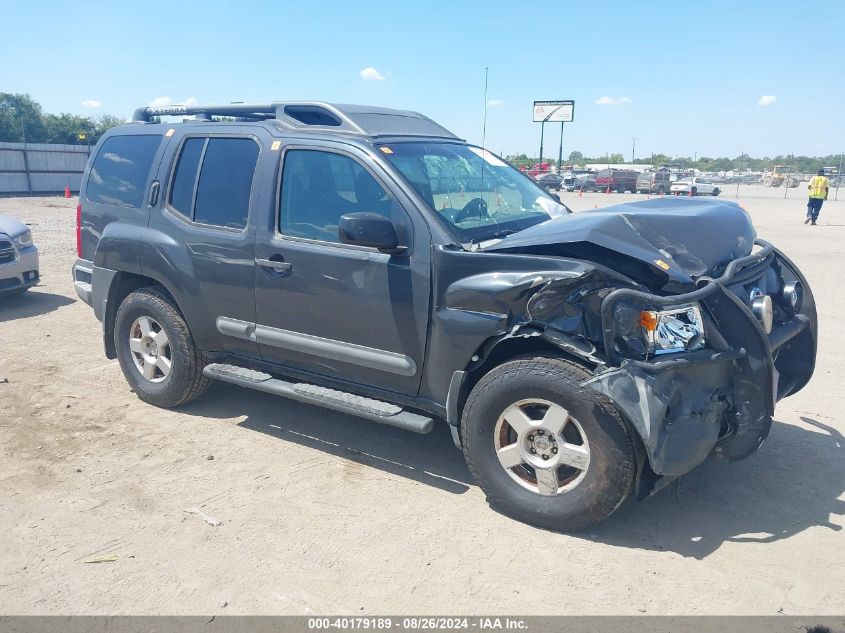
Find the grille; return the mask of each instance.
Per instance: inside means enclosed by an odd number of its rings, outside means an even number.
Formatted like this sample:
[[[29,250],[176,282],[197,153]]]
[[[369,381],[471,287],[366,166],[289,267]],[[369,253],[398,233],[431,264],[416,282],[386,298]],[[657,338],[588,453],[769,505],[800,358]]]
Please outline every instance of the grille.
[[[15,261],[17,257],[17,253],[12,242],[6,239],[2,239],[0,242],[0,265],[10,263]]]

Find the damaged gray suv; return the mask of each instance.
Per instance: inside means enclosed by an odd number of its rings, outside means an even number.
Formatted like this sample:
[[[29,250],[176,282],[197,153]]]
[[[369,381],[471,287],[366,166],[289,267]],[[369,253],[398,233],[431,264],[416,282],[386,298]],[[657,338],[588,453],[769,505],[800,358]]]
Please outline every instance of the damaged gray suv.
[[[797,267],[775,247],[757,238],[749,216],[735,203],[709,199],[657,199],[575,214],[499,157],[467,143],[419,113],[360,106],[281,102],[251,105],[139,108],[131,123],[106,133],[91,156],[80,194],[75,288],[102,323],[106,356],[118,359],[129,386],[147,403],[171,408],[198,398],[215,379],[423,434],[443,419],[492,505],[515,518],[555,530],[574,530],[605,519],[629,496],[645,497],[710,457],[729,462],[751,456],[768,436],[776,402],[806,386],[815,368],[817,324],[813,295]],[[174,124],[157,122],[164,114],[195,118]]]

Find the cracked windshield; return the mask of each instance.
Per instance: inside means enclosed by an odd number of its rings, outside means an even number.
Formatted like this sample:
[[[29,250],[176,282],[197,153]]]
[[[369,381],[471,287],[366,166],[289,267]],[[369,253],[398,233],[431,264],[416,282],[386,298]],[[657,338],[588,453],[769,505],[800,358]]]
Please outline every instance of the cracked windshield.
[[[475,243],[504,236],[568,212],[566,207],[551,197],[528,178],[488,151],[477,147],[453,143],[400,143],[380,146],[382,152],[428,205],[449,222],[463,243]]]

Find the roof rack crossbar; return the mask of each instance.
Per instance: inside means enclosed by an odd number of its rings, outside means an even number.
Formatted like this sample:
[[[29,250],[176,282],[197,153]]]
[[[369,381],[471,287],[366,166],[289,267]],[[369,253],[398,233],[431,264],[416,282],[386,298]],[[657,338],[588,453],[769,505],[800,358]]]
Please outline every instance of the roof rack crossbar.
[[[239,104],[196,106],[175,105],[159,107],[142,107],[135,110],[132,121],[148,122],[155,116],[196,116],[200,118],[209,118],[213,116],[272,118],[276,117],[276,106],[269,104]]]

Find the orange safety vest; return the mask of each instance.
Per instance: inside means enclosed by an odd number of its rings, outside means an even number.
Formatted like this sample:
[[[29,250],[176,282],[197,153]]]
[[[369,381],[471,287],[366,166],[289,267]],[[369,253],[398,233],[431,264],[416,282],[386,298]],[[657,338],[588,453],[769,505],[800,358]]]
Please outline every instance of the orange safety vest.
[[[828,177],[816,175],[811,179],[808,186],[810,198],[822,199],[826,199],[829,185]]]

